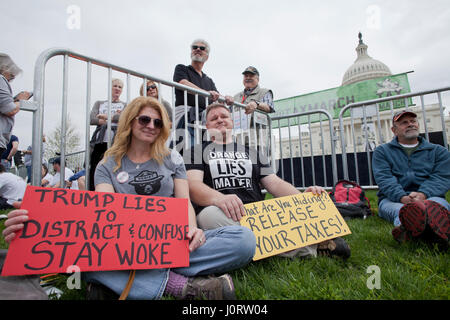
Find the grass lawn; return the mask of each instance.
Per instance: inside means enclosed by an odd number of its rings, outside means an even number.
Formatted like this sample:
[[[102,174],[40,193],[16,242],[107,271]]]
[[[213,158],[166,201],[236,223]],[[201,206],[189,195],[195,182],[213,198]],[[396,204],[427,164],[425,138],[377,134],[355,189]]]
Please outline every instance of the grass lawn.
[[[450,296],[449,276],[450,270],[450,257],[448,253],[443,253],[434,248],[422,243],[410,243],[399,245],[391,235],[392,225],[377,217],[376,191],[367,191],[375,215],[365,220],[356,220],[346,221],[353,233],[345,237],[353,253],[347,261],[322,257],[311,259],[292,259],[273,257],[251,263],[244,268],[231,272],[234,282],[238,299],[247,300],[273,299],[277,300],[292,299],[312,300],[321,299],[333,300],[348,299],[352,300],[393,299],[401,300],[418,299],[422,300],[431,299],[448,300]],[[84,282],[81,290],[69,290],[66,286],[67,276],[61,275],[55,285],[64,292],[60,299],[85,299]],[[367,284],[373,284],[374,274],[370,266],[376,266],[379,270],[380,288],[369,289]],[[7,248],[7,244],[0,238],[0,248]],[[450,191],[447,195],[447,200],[450,200]],[[2,219],[0,230],[4,228]]]

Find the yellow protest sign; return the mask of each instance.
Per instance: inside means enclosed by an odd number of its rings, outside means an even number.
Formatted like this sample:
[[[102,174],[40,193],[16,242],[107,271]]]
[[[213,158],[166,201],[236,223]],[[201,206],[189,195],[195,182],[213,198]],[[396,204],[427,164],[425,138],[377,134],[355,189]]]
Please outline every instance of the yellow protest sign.
[[[256,240],[256,251],[253,260],[258,260],[295,249],[306,246],[319,243],[326,240],[346,235],[351,234],[350,229],[330,198],[328,194],[315,195],[312,193],[300,193],[300,194],[246,204],[245,206],[246,214],[240,221],[241,225],[249,228],[255,234]]]

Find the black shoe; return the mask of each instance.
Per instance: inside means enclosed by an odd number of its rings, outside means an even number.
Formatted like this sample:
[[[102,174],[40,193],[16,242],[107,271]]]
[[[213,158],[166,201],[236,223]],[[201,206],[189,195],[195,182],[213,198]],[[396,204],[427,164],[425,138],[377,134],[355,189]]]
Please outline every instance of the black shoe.
[[[345,260],[349,258],[351,254],[351,251],[349,246],[343,238],[337,237],[337,238],[329,240],[323,242],[318,244],[317,250],[317,254],[323,256],[334,257],[334,256],[342,258]]]

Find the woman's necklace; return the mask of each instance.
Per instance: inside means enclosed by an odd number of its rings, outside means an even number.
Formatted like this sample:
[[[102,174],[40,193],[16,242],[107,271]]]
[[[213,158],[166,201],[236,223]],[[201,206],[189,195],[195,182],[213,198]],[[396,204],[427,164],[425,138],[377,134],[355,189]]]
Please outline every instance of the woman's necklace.
[[[134,157],[130,158],[129,154],[128,156],[128,158],[133,166],[134,164],[136,169],[137,170],[141,168],[139,167],[145,163],[151,159],[144,159],[148,157]]]
[[[140,162],[138,163],[134,162],[130,159],[131,164],[134,165],[135,165],[136,170],[140,169],[140,166],[145,164],[148,160],[144,161],[145,162]]]

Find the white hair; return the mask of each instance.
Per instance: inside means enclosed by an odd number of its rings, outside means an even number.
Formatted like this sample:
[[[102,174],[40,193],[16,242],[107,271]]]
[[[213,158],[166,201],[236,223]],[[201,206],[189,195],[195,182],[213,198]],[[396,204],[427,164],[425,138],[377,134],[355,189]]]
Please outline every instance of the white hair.
[[[0,73],[2,74],[5,72],[7,72],[15,76],[16,76],[22,72],[22,69],[19,68],[7,54],[1,53],[0,54]]]
[[[210,46],[208,42],[206,40],[202,39],[196,39],[192,42],[191,47],[196,43],[200,43],[204,44],[206,48],[206,51],[209,55],[210,50]]]
[[[122,80],[117,78],[113,78],[111,81],[112,85],[113,84],[116,82],[118,82],[123,88],[124,84]]]

